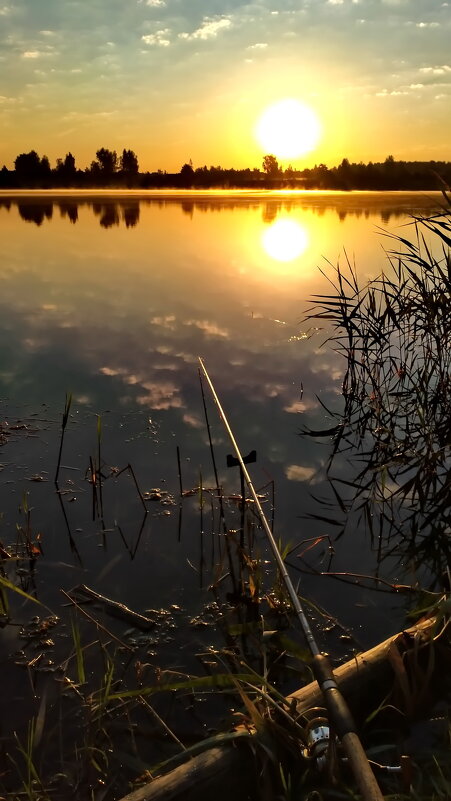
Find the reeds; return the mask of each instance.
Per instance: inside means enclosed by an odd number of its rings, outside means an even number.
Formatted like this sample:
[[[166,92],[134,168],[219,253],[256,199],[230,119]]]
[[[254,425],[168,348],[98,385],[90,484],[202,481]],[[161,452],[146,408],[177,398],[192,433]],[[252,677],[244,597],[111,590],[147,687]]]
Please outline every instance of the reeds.
[[[337,267],[330,294],[316,296],[307,318],[328,322],[333,330],[327,342],[345,359],[345,371],[342,389],[343,406],[338,410],[326,409],[334,424],[321,431],[304,430],[303,434],[333,438],[328,467],[328,476],[333,495],[329,513],[321,512],[321,519],[334,525],[338,536],[357,523],[365,525],[380,559],[394,553],[402,560],[412,559],[414,564],[429,567],[432,582],[445,568],[451,554],[451,435],[450,420],[451,398],[451,213],[447,206],[439,215],[412,221],[413,238],[388,234],[393,248],[387,253],[387,270],[368,284],[360,285],[355,268],[348,262],[346,270]],[[345,458],[351,465],[351,475],[344,479],[342,466]]]

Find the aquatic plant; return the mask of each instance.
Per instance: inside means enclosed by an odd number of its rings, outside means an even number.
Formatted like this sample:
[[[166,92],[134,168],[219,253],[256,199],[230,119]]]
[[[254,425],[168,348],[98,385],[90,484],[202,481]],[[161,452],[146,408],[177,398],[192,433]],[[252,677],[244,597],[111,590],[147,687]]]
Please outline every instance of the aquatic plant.
[[[451,405],[451,317],[449,310],[451,295],[451,198],[444,192],[447,205],[436,215],[411,220],[412,237],[385,233],[393,247],[387,253],[387,267],[379,277],[361,287],[355,268],[348,262],[346,268],[336,267],[331,294],[314,296],[314,304],[307,317],[333,326],[327,343],[345,359],[341,409],[326,409],[332,424],[319,431],[303,430],[304,435],[332,438],[332,446],[327,471],[333,494],[329,513],[323,519],[339,526],[338,536],[357,523],[365,526],[381,559],[391,555],[429,568],[431,581],[442,573],[451,555],[451,434],[449,416]],[[351,466],[351,478],[344,478],[341,467],[345,459]]]

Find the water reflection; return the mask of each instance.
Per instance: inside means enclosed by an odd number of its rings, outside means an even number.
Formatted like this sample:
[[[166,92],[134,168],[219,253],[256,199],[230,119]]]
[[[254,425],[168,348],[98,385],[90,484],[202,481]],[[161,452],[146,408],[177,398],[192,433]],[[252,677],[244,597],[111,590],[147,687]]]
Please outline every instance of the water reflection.
[[[193,526],[195,498],[184,515],[182,542],[177,508],[153,502],[151,519],[143,526],[142,507],[130,477],[123,473],[118,481],[107,471],[131,463],[143,493],[165,486],[175,498],[178,491],[176,448],[180,449],[184,488],[214,485],[197,371],[198,355],[203,356],[244,453],[257,448],[258,460],[253,473],[257,487],[275,480],[277,536],[287,542],[325,535],[322,520],[304,520],[312,510],[311,487],[318,498],[325,492],[324,468],[329,446],[296,436],[304,423],[316,431],[324,427],[325,409],[339,405],[343,365],[333,351],[321,347],[327,335],[300,322],[310,297],[328,287],[317,268],[325,257],[333,261],[345,245],[365,275],[377,275],[385,264],[374,228],[391,215],[404,225],[407,212],[420,208],[419,197],[317,196],[296,198],[182,198],[113,196],[40,198],[0,197],[0,236],[2,244],[0,311],[0,399],[9,398],[2,406],[2,419],[11,419],[17,404],[26,400],[28,416],[39,412],[41,432],[2,445],[0,483],[7,485],[2,502],[2,537],[15,536],[18,504],[24,492],[29,492],[34,524],[43,534],[45,557],[37,567],[38,593],[53,608],[60,604],[59,588],[84,582],[138,610],[173,603],[192,610],[199,599],[193,588],[207,572],[193,567],[203,526]],[[367,603],[354,587],[331,600],[328,582],[306,576],[303,589],[350,624],[362,622],[357,602]],[[84,478],[96,447],[96,413],[102,413],[102,459],[105,518],[100,528],[91,515],[92,485]],[[371,572],[373,555],[357,536],[350,547],[343,538],[337,546],[336,569]],[[57,458],[61,413],[66,392],[73,392],[73,412],[65,446],[61,482],[65,493],[56,496],[51,479]],[[226,468],[227,445],[221,424],[211,411],[211,424],[221,485],[239,493],[239,477]],[[370,637],[381,616],[381,602],[364,610]],[[321,554],[312,547],[308,559],[320,569]],[[130,556],[127,568],[116,560],[120,554]]]
[[[291,214],[301,207],[308,209],[320,217],[331,210],[342,223],[349,216],[366,219],[377,214],[385,225],[409,212],[417,212],[435,204],[438,196],[435,192],[427,195],[397,192],[389,193],[322,193],[311,192],[289,197],[284,193],[280,196],[276,194],[269,198],[253,196],[249,194],[228,197],[208,195],[187,198],[176,194],[172,196],[155,196],[151,194],[117,199],[113,194],[102,196],[68,195],[63,198],[53,197],[50,193],[44,197],[0,194],[0,207],[9,210],[16,205],[22,219],[40,226],[47,220],[52,220],[54,207],[58,208],[62,217],[67,219],[73,224],[78,222],[80,208],[88,208],[99,219],[100,227],[107,228],[118,226],[122,223],[128,228],[136,226],[140,219],[140,208],[150,205],[160,208],[176,205],[184,215],[192,218],[195,213],[219,212],[224,210],[261,209],[263,224],[272,224],[282,213]]]
[[[263,247],[269,256],[278,261],[286,262],[292,261],[300,256],[306,249],[308,245],[308,236],[306,230],[297,222],[284,217],[274,222],[268,229],[264,231],[262,238]]]
[[[20,216],[24,221],[33,222],[38,226],[42,225],[44,219],[51,220],[53,215],[53,202],[45,203],[37,202],[35,203],[18,203],[18,209]]]

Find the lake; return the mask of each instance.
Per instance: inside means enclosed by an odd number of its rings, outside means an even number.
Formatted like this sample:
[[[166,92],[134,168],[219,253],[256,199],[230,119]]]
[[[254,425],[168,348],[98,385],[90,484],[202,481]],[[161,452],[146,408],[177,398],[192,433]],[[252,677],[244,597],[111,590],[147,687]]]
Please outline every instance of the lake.
[[[327,408],[339,409],[344,363],[325,342],[328,332],[303,319],[315,293],[331,292],[326,277],[349,258],[363,283],[388,268],[384,249],[394,246],[383,232],[405,236],[412,232],[410,213],[428,213],[439,201],[439,195],[395,193],[233,193],[148,195],[93,193],[0,194],[0,332],[0,480],[2,488],[0,540],[4,552],[23,554],[19,561],[5,559],[2,564],[10,580],[46,605],[60,620],[50,644],[29,630],[32,616],[45,614],[23,598],[9,593],[13,623],[0,631],[4,699],[18,729],[36,709],[36,686],[30,689],[23,666],[40,653],[41,685],[69,647],[69,601],[60,593],[82,583],[138,611],[161,610],[160,635],[145,647],[150,665],[195,673],[199,668],[196,654],[218,640],[204,607],[214,600],[209,587],[227,575],[214,492],[215,482],[198,372],[198,356],[204,360],[243,453],[256,449],[257,461],[249,466],[255,486],[261,490],[269,518],[274,488],[274,528],[277,538],[292,548],[290,559],[306,572],[292,574],[300,583],[300,593],[320,604],[366,647],[394,631],[402,618],[402,600],[311,571],[373,573],[378,561],[363,531],[333,543],[334,528],[320,521],[329,443],[299,436],[302,427],[327,428]],[[230,528],[240,528],[239,472],[225,464],[231,447],[205,386],[206,402],[220,482],[226,496]],[[63,446],[58,495],[53,484],[61,438],[61,420],[67,392],[73,397]],[[101,487],[92,485],[93,466],[100,448]],[[102,622],[122,637],[127,626],[101,616]],[[83,638],[97,637],[86,619],[81,622]],[[268,560],[261,532],[255,531],[258,552]],[[397,580],[388,561],[383,567],[386,580]],[[178,448],[184,497],[180,504]],[[134,476],[149,512],[145,514]],[[33,551],[24,551],[27,535]],[[98,660],[89,665],[93,676]]]

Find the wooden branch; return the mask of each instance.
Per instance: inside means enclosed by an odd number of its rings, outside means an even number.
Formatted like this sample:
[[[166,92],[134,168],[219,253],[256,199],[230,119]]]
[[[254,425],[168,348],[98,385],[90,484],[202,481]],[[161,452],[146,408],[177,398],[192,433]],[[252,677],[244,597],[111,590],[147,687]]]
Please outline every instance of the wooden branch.
[[[390,696],[390,703],[397,706],[402,716],[413,717],[420,713],[426,700],[434,689],[438,692],[439,682],[432,680],[433,675],[428,665],[434,664],[434,676],[438,671],[437,663],[441,660],[430,658],[435,650],[434,634],[437,624],[435,618],[431,618],[393,636],[364,653],[357,655],[334,671],[336,680],[356,719],[364,718]],[[256,772],[258,763],[254,756],[251,739],[245,742],[213,748],[193,758],[187,763],[156,779],[121,799],[121,801],[228,801],[248,801],[252,799],[261,799]],[[294,699],[298,714],[323,704],[321,693],[316,682],[312,682],[289,696],[288,700]],[[440,645],[443,662],[449,662],[449,651]],[[259,740],[255,734],[255,746]]]
[[[156,627],[156,619],[144,616],[130,609],[123,604],[98,593],[84,584],[80,584],[72,589],[70,592],[78,601],[80,596],[90,600],[94,603],[101,606],[104,611],[111,616],[122,620],[132,626],[146,632]]]

